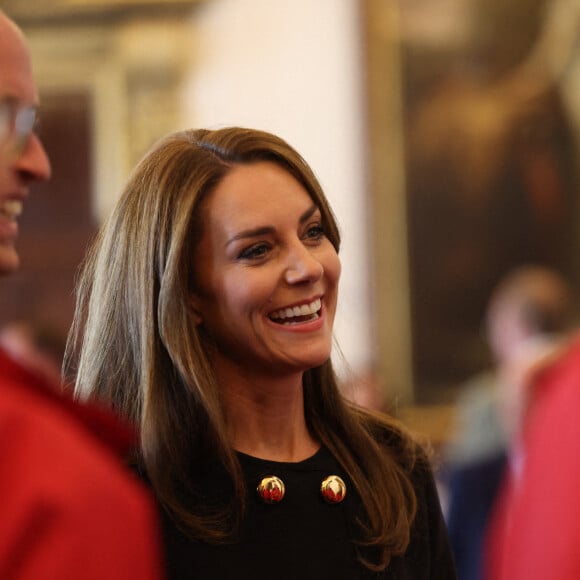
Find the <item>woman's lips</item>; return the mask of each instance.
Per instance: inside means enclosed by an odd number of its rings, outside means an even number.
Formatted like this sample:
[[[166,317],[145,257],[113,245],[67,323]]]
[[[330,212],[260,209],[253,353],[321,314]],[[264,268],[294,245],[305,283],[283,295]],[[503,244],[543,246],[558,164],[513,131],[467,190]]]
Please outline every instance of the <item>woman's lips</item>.
[[[275,323],[287,325],[300,323],[317,320],[319,317],[322,304],[320,298],[318,298],[309,303],[297,306],[280,309],[269,314],[269,318]]]

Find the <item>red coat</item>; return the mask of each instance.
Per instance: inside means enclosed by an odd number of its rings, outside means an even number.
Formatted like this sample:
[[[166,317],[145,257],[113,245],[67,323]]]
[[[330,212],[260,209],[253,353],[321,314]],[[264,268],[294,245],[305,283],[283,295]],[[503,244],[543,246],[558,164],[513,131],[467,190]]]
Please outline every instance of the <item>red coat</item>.
[[[97,408],[81,406],[61,396],[42,379],[32,374],[0,351],[0,577],[4,580],[151,580],[161,578],[160,554],[154,510],[147,494],[125,469],[110,447],[113,443],[119,451],[127,442],[126,432],[114,418]]]
[[[580,344],[578,340],[556,361],[538,375],[533,386],[533,401],[527,418],[522,447],[523,453],[522,471],[519,477],[510,476],[506,482],[489,534],[489,561],[488,580],[578,580],[580,576]]]

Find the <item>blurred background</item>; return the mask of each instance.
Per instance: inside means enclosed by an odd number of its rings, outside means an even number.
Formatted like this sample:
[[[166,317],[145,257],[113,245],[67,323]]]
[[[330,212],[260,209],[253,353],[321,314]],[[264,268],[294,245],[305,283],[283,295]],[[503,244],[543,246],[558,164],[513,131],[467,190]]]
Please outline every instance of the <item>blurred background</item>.
[[[30,41],[42,102],[40,132],[53,163],[54,180],[36,188],[35,200],[26,205],[20,241],[23,269],[4,283],[0,311],[1,326],[26,317],[64,338],[72,318],[74,277],[91,238],[116,199],[131,168],[156,139],[173,130],[188,127],[250,126],[275,132],[293,144],[312,165],[335,209],[344,236],[342,292],[336,330],[336,361],[347,392],[365,404],[388,408],[436,439],[444,438],[456,401],[467,379],[493,364],[482,326],[491,289],[508,273],[521,264],[541,264],[561,273],[576,291],[580,283],[579,245],[578,142],[580,131],[580,0],[298,0],[0,0],[0,6],[22,26]]]

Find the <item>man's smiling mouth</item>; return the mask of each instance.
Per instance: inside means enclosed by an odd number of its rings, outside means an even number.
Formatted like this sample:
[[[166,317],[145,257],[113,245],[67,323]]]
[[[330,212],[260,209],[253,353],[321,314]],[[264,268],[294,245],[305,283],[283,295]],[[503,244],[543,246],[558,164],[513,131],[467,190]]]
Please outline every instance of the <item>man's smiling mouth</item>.
[[[15,200],[7,200],[0,204],[0,216],[4,216],[10,220],[14,220],[21,215],[23,205],[21,201]]]
[[[278,324],[289,325],[313,321],[318,319],[320,315],[321,305],[321,299],[319,298],[309,304],[305,304],[300,306],[290,307],[273,312],[269,314],[269,318],[274,322]]]

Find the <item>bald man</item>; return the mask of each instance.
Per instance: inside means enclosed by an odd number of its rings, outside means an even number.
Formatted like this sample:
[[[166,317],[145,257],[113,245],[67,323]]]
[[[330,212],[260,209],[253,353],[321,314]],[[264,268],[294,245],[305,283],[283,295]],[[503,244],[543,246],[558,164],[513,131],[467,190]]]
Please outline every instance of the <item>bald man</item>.
[[[14,245],[18,232],[17,218],[21,213],[24,201],[28,197],[30,184],[36,181],[45,181],[50,177],[51,167],[46,153],[34,130],[38,96],[32,72],[31,59],[21,32],[3,13],[0,17],[0,274],[5,274],[15,271],[20,262]]]
[[[96,408],[79,405],[59,394],[41,375],[37,375],[0,349],[0,577],[4,580],[157,580],[161,569],[154,510],[147,494],[123,466],[117,454],[127,450],[131,442],[128,430],[115,418]],[[34,131],[38,101],[29,52],[22,31],[0,10],[0,275],[10,274],[20,266],[15,241],[18,235],[18,218],[28,197],[31,184],[49,179],[51,170],[47,154]]]

